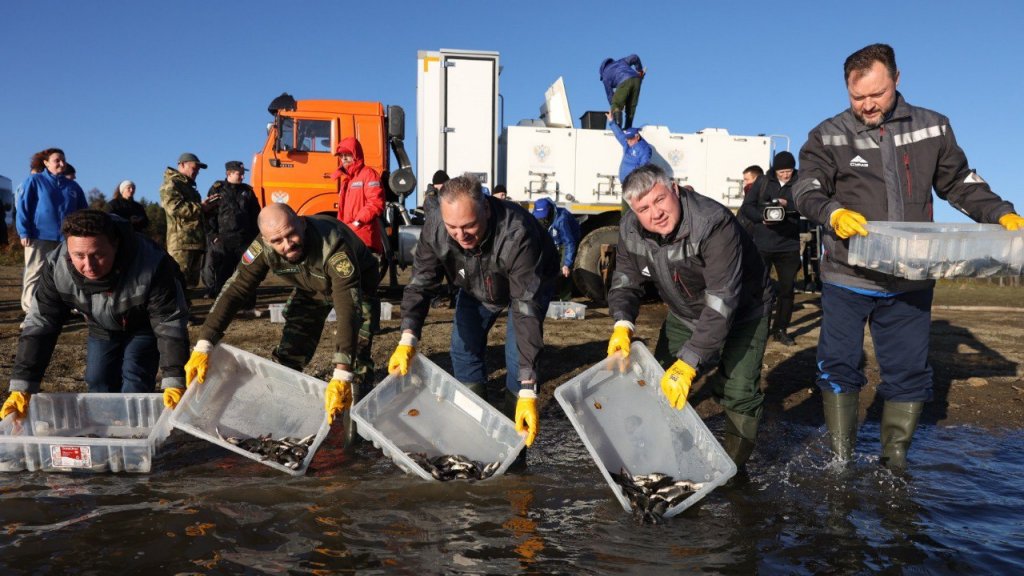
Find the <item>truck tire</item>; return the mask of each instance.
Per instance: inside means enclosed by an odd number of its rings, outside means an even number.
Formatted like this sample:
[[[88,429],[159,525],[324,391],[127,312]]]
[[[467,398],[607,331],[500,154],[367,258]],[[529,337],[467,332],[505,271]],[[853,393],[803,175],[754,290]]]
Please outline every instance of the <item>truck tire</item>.
[[[578,290],[594,304],[599,307],[606,305],[607,287],[603,278],[610,277],[611,271],[601,271],[601,248],[603,244],[614,246],[618,243],[618,225],[599,227],[591,231],[581,240],[577,252],[572,275],[574,283]]]

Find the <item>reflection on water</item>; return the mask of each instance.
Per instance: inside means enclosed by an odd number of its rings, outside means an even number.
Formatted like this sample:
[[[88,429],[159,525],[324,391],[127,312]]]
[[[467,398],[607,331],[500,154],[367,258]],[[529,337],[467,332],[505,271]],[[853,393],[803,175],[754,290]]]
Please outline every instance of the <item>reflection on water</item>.
[[[445,573],[649,573],[664,569],[738,573],[871,573],[912,569],[926,573],[1022,573],[1024,563],[1024,495],[1018,487],[1024,470],[1023,431],[996,433],[968,427],[922,427],[915,438],[909,475],[899,478],[878,467],[878,423],[862,426],[857,460],[844,470],[831,463],[822,430],[777,423],[768,426],[750,468],[750,482],[738,488],[717,490],[678,517],[658,526],[638,526],[620,507],[567,420],[549,420],[529,456],[529,471],[479,483],[428,483],[403,474],[369,445],[344,453],[334,438],[325,443],[306,477],[292,478],[177,432],[148,476],[21,473],[0,475],[0,565],[5,573],[104,573],[149,568],[164,573],[330,573],[349,570],[406,574]]]

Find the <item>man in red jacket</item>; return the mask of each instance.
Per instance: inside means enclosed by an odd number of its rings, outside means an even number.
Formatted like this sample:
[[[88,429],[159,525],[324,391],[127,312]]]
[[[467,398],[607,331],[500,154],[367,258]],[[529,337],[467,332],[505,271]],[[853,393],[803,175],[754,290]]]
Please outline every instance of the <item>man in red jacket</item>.
[[[334,178],[341,178],[337,218],[349,226],[371,251],[380,256],[384,250],[381,230],[378,220],[383,214],[385,203],[385,197],[377,171],[365,165],[362,147],[355,137],[343,138],[336,148],[335,155],[340,158],[341,166],[334,174]]]

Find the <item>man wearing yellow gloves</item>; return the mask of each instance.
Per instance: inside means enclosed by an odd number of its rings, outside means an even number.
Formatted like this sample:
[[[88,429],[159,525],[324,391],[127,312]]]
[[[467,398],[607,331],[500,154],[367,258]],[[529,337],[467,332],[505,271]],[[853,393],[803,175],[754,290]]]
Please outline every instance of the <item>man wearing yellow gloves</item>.
[[[526,445],[531,445],[537,433],[537,358],[543,347],[543,322],[559,268],[558,252],[546,230],[525,208],[484,195],[480,183],[472,177],[464,176],[449,180],[438,194],[440,209],[428,213],[417,247],[411,280],[404,293],[401,341],[389,361],[389,372],[407,373],[431,300],[440,289],[442,279],[447,275],[458,289],[450,347],[454,376],[481,397],[486,398],[487,369],[485,363],[487,334],[503,310],[509,308],[505,349],[507,376],[503,412],[515,420],[517,431],[526,434]],[[491,404],[501,406],[495,398]]]
[[[814,127],[800,153],[801,179],[794,188],[794,199],[801,214],[825,228],[822,270],[822,322],[817,353],[818,385],[821,389],[832,449],[841,460],[852,457],[858,428],[859,391],[867,381],[861,368],[864,325],[869,322],[882,380],[876,393],[885,400],[881,424],[882,463],[893,469],[902,469],[925,401],[932,399],[932,370],[928,362],[930,315],[934,284],[933,280],[908,280],[847,265],[848,239],[855,234],[867,236],[866,221],[932,222],[932,191],[978,222],[999,223],[1009,230],[1019,230],[1024,224],[1010,203],[1003,201],[969,165],[955,138],[948,119],[935,112],[909,105],[897,90],[899,76],[892,47],[876,43],[851,54],[844,64],[850,108]]]
[[[158,367],[162,373],[161,384],[165,394],[178,393],[185,388],[183,365],[188,353],[187,308],[182,287],[176,279],[179,273],[176,265],[167,253],[149,239],[133,231],[129,222],[98,210],[84,209],[69,214],[62,223],[61,232],[65,239],[46,259],[18,344],[10,382],[11,393],[0,411],[0,420],[12,412],[23,418],[27,413],[30,395],[39,391],[41,381],[65,322],[76,312],[85,316],[89,332],[86,356],[85,378],[89,392],[149,393],[155,390]]]
[[[670,363],[660,387],[671,407],[683,409],[692,383],[698,374],[714,372],[711,381],[713,397],[723,405],[727,416],[724,448],[741,470],[754,449],[764,396],[759,387],[760,372],[768,334],[768,323],[774,300],[768,273],[754,242],[727,208],[715,201],[688,190],[678,188],[658,166],[648,164],[633,171],[623,184],[623,198],[632,207],[620,223],[616,267],[608,297],[609,314],[616,320],[608,348],[609,355],[618,353],[628,356],[645,282],[653,282],[670,310],[660,332],[655,355],[663,365]]]
[[[185,367],[187,381],[190,385],[195,377],[200,384],[204,381],[211,350],[221,338],[233,318],[250,300],[261,282],[271,272],[294,288],[284,310],[285,322],[281,342],[272,353],[275,361],[299,371],[313,358],[332,304],[337,316],[333,359],[336,365],[325,395],[325,408],[330,422],[353,403],[353,381],[372,379],[372,366],[369,356],[372,334],[371,326],[377,322],[370,313],[369,298],[375,293],[379,280],[377,261],[362,242],[344,223],[327,216],[299,216],[286,204],[270,204],[260,212],[258,220],[260,236],[250,244],[233,274],[226,283],[200,330],[198,342]]]

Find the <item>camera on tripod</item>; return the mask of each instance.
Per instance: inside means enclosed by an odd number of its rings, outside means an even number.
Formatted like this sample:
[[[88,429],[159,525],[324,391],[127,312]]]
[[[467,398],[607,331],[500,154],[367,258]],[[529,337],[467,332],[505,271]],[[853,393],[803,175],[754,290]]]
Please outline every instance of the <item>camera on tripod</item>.
[[[785,219],[786,213],[785,207],[781,205],[777,199],[772,199],[763,209],[762,217],[765,223],[774,223],[781,222]]]

